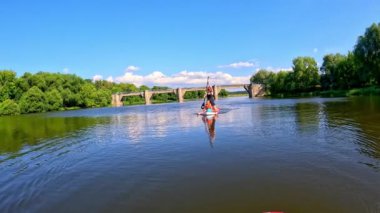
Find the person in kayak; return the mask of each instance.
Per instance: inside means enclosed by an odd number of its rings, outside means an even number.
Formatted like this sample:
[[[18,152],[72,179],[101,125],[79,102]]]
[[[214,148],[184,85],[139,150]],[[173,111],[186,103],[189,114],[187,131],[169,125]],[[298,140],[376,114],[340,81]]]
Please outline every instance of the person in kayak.
[[[207,102],[208,101],[211,103],[212,111],[216,112],[220,110],[215,106],[215,98],[213,89],[209,84],[206,89],[206,92],[204,98],[207,98]]]

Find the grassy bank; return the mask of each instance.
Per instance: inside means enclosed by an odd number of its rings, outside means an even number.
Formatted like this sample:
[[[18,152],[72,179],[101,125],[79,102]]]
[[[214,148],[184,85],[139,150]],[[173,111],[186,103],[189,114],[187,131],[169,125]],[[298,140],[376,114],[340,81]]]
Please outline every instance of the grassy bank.
[[[376,95],[380,95],[380,88],[378,87],[367,87],[365,88],[358,88],[347,90],[332,90],[324,91],[320,92],[320,96],[325,97],[341,97],[360,96],[365,96]]]
[[[310,92],[296,93],[289,93],[273,94],[267,95],[270,97],[277,98],[281,98],[302,97],[313,97],[317,96],[324,97],[342,97],[359,96],[363,96],[380,95],[380,88],[378,87],[367,87],[365,88],[358,88],[346,90],[337,90],[317,91]]]

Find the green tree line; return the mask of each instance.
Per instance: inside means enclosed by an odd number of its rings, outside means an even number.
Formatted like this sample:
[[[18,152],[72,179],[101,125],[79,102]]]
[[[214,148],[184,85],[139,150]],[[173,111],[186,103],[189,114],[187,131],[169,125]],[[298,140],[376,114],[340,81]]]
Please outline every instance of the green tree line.
[[[149,89],[148,87],[142,86],[138,88],[134,84],[122,83],[118,84],[101,80],[94,82],[90,80],[83,79],[73,74],[63,74],[57,73],[39,72],[35,74],[25,73],[21,77],[17,77],[15,72],[11,70],[0,70],[0,115],[13,115],[27,113],[43,112],[61,110],[75,108],[88,108],[109,106],[111,102],[111,94],[117,92],[132,92],[132,91]]]
[[[377,87],[380,85],[380,24],[373,24],[366,29],[364,35],[359,36],[353,50],[344,55],[339,53],[324,55],[321,67],[318,67],[317,63],[313,57],[298,57],[293,60],[292,70],[289,71],[285,70],[275,73],[264,69],[257,71],[251,78],[251,82],[263,84],[270,95],[285,94],[295,94],[305,92],[336,90],[346,90],[354,88]]]
[[[58,73],[40,72],[33,74],[27,72],[18,78],[15,71],[9,70],[0,70],[0,115],[14,115],[28,113],[32,113],[52,111],[80,108],[105,107],[111,105],[112,94],[119,92],[142,92],[146,90],[166,90],[170,87],[163,87],[155,86],[151,88],[147,86],[143,85],[139,87],[133,84],[125,83],[117,83],[101,80],[93,82],[87,79],[83,79],[73,74],[64,74]],[[159,103],[177,101],[177,96],[174,94],[157,94],[152,97],[153,103]],[[123,101],[125,105],[134,104],[144,104],[144,99],[139,96],[134,96],[130,97],[126,97]],[[185,93],[184,99],[192,99],[203,98],[205,91],[190,91]],[[225,90],[221,94],[226,95]]]

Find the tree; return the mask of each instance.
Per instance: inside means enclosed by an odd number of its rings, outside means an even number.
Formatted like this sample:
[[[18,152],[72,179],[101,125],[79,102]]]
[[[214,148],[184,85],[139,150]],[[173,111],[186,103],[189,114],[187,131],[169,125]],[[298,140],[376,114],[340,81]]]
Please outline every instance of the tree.
[[[46,94],[47,104],[47,108],[49,111],[53,111],[58,110],[63,106],[63,99],[61,95],[58,91],[59,90],[54,89],[52,90],[47,92]]]
[[[17,90],[16,83],[16,74],[14,71],[8,70],[4,70],[0,71],[0,102],[1,102],[8,99],[14,99],[16,95]]]
[[[165,93],[161,94],[154,94],[152,97],[152,99],[157,101],[160,102],[176,101],[177,99],[176,95],[173,93]],[[154,91],[167,90],[171,89],[169,87],[159,86],[153,86],[152,89]]]
[[[139,88],[139,91],[151,90],[150,89],[149,87],[145,85],[141,85]]]
[[[197,91],[186,91],[183,97],[185,99],[194,99],[198,98],[198,94]]]
[[[118,88],[118,92],[138,92],[138,88],[133,84],[127,83],[119,83],[121,84],[117,84],[116,87]]]
[[[110,90],[102,89],[101,89],[97,91],[95,97],[95,103],[97,107],[103,107],[108,106],[111,102],[111,94]]]
[[[11,82],[15,82],[16,78],[16,73],[14,71],[10,70],[0,70],[0,86],[2,86],[6,85],[6,84]]]
[[[20,100],[21,96],[27,91],[31,88],[30,87],[27,81],[23,78],[18,78],[15,83],[16,87],[15,98],[16,101]]]
[[[261,69],[253,75],[250,80],[252,84],[253,83],[260,84],[264,85],[266,91],[270,90],[271,81],[273,80],[274,74],[273,72],[263,69]]]
[[[373,23],[370,27],[366,29],[364,36],[359,36],[357,43],[355,46],[354,51],[355,56],[357,57],[362,66],[361,68],[361,72],[372,77],[373,79],[377,81],[377,84],[380,84],[380,24]]]
[[[288,77],[290,74],[290,72],[288,71],[280,71],[273,76],[273,80],[270,85],[270,90],[271,94],[284,93],[290,92],[289,89],[291,89],[287,87],[290,82],[286,82],[290,80]]]
[[[339,88],[345,89],[349,89],[356,86],[360,85],[360,81],[355,60],[355,56],[350,52],[348,54],[344,59],[339,62],[336,68],[337,70],[336,76],[337,80],[337,84]]]
[[[18,105],[15,101],[8,99],[0,103],[0,116],[5,115],[16,115],[20,114],[20,109]]]
[[[82,101],[79,93],[74,93],[72,92],[68,89],[64,89],[61,93],[61,95],[63,99],[63,106],[66,107],[75,107],[80,105]]]
[[[223,89],[221,89],[218,95],[221,97],[226,97],[230,94],[229,93],[227,90]]]
[[[338,53],[339,54],[329,54],[324,56],[323,59],[323,63],[320,69],[322,74],[321,79],[322,86],[324,89],[328,89],[337,88],[338,86],[337,82],[339,78],[338,68],[338,64],[342,61],[345,60],[345,56]]]
[[[267,82],[269,78],[269,76],[273,74],[273,72],[263,69],[261,69],[255,73],[251,78],[250,80],[252,83],[261,84],[266,84],[269,82]]]
[[[95,98],[96,100],[96,89],[94,85],[90,83],[87,83],[83,85],[80,90],[80,97],[82,101],[81,104],[80,102],[81,107],[87,107],[87,108],[91,107],[95,107],[96,105]]]
[[[28,90],[21,98],[19,103],[20,107],[21,113],[26,113],[45,112],[47,109],[46,102],[46,97],[44,93],[36,86],[34,86]]]
[[[317,64],[314,58],[310,57],[298,57],[294,59],[293,58],[293,63],[294,81],[296,89],[296,90],[301,91],[308,91],[313,89],[319,82],[319,77]]]

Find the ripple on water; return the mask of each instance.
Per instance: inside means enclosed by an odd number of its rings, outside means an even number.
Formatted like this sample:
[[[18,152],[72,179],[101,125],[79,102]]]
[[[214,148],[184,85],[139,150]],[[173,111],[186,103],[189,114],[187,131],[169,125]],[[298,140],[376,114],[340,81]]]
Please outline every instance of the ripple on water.
[[[375,211],[378,206],[380,172],[376,168],[379,164],[379,136],[375,122],[368,115],[364,118],[346,102],[332,99],[314,99],[252,100],[239,98],[219,100],[218,105],[225,106],[225,111],[215,119],[213,141],[208,121],[194,114],[199,108],[199,103],[174,104],[85,110],[73,112],[60,112],[54,116],[83,116],[104,117],[105,122],[94,122],[79,131],[69,131],[63,136],[46,138],[34,145],[26,146],[18,152],[7,155],[0,155],[0,209],[11,212],[26,210],[33,212],[76,212],[87,211],[110,212],[114,211],[137,212],[198,212],[202,210],[220,212],[227,210],[261,212],[269,206],[291,212],[330,212],[334,210],[338,212],[364,210]]]

